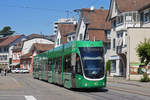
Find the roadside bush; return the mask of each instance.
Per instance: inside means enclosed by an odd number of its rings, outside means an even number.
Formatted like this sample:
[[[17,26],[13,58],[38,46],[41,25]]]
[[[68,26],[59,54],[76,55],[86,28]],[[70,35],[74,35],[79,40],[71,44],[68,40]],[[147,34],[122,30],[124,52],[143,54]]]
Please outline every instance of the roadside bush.
[[[109,59],[106,63],[105,70],[107,74],[107,72],[110,73],[111,67],[111,61]]]
[[[147,72],[143,73],[143,79],[142,77],[140,81],[143,82],[149,82],[150,80],[150,78],[149,78],[147,73],[145,73]]]

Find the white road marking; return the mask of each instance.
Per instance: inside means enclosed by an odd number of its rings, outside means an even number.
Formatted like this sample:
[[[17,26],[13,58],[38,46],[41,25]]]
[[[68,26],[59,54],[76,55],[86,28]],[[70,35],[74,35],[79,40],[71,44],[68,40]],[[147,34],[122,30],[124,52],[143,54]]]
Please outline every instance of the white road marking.
[[[38,100],[33,96],[24,96],[26,100]]]

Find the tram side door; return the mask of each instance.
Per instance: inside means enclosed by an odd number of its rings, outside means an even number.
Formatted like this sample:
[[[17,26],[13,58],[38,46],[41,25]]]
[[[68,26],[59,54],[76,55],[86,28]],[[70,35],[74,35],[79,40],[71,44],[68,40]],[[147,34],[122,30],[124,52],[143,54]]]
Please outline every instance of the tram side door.
[[[59,64],[58,62],[58,75],[59,83],[61,86],[63,82],[62,81],[62,69],[61,71],[62,67],[62,58],[61,56],[58,60]]]

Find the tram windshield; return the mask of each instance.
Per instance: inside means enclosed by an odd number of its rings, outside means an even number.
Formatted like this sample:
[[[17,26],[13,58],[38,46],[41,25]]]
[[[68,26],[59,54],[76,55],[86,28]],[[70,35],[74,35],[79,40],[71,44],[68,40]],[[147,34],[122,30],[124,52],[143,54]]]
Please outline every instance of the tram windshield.
[[[95,79],[102,78],[104,75],[104,63],[103,52],[103,48],[101,47],[83,47],[79,48],[82,60],[84,73],[87,78]]]

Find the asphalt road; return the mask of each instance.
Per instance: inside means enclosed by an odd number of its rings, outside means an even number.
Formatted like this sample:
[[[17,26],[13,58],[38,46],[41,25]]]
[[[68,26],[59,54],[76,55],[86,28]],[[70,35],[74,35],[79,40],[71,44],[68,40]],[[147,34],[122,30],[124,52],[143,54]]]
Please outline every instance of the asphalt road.
[[[104,89],[90,90],[84,89],[86,90],[70,90],[63,88],[63,87],[52,84],[50,84],[46,82],[35,79],[33,79],[31,75],[27,74],[10,74],[7,76],[0,76],[0,100],[150,100],[150,97],[148,96],[140,95],[135,93],[127,92],[119,90],[112,89],[106,88]]]

